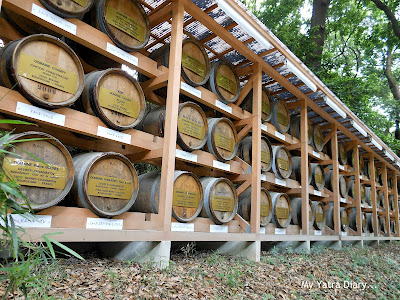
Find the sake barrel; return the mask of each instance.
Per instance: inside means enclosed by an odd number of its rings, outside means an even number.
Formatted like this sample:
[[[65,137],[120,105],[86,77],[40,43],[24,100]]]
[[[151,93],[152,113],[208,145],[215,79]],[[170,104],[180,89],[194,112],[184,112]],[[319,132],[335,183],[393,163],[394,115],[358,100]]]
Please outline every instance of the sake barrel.
[[[147,43],[150,36],[150,23],[147,15],[140,3],[135,0],[99,0],[95,2],[94,9],[91,10],[91,24],[101,31],[107,34],[117,47],[129,52],[141,50]]]
[[[261,138],[261,170],[264,172],[269,172],[272,166],[272,150],[271,145],[267,137],[263,136]],[[239,142],[238,152],[238,156],[250,165],[252,165],[252,136],[247,136]]]
[[[389,195],[389,210],[390,210],[394,211],[395,209],[395,202],[394,195]]]
[[[272,146],[273,160],[272,165],[272,169],[275,174],[277,178],[284,179],[289,178],[292,172],[292,167],[291,156],[288,150],[285,146]]]
[[[238,98],[240,91],[240,82],[239,77],[234,67],[231,63],[224,61],[220,60],[211,64],[210,76],[209,83],[211,91],[216,94],[219,100],[225,103],[231,103],[235,102]]]
[[[361,156],[359,158],[359,169],[360,175],[364,175],[365,171],[364,173],[365,170],[364,169],[364,158],[365,157]]]
[[[347,153],[344,144],[339,142],[338,145],[338,156],[339,162],[342,166],[343,165],[347,164]]]
[[[219,225],[230,222],[235,216],[237,212],[238,208],[238,198],[236,190],[231,181],[225,178],[204,177],[200,179],[203,190],[204,196],[204,203],[203,208],[201,212],[201,216],[210,218],[215,224]]]
[[[370,169],[371,167],[369,159],[364,159],[364,175],[369,179],[370,179],[371,173],[371,169]]]
[[[290,178],[299,182],[300,184],[301,182],[301,176],[303,172],[302,173],[301,164],[301,157],[299,156],[292,156],[291,159],[292,167],[292,171],[290,177]],[[312,177],[312,173],[310,161],[308,159],[308,184],[311,184]]]
[[[385,217],[384,217],[380,215],[378,215],[378,227],[380,230],[382,232],[386,234],[387,233],[386,222]]]
[[[73,158],[75,169],[75,180],[72,188],[71,193],[73,199],[79,207],[87,208],[100,217],[111,217],[119,215],[129,210],[135,201],[138,194],[138,177],[135,169],[131,162],[124,156],[118,153],[112,152],[92,152],[79,155]]]
[[[39,0],[42,5],[48,10],[57,15],[63,18],[77,18],[81,19],[85,13],[89,11],[95,1],[93,0]]]
[[[272,218],[272,206],[271,197],[269,192],[266,188],[261,188],[260,197],[260,226],[265,226],[269,224]],[[251,194],[252,188],[250,187],[239,196],[238,211],[239,215],[243,217],[247,221],[251,221]]]
[[[291,118],[289,109],[285,101],[281,101],[275,100],[273,101],[272,102],[272,115],[271,120],[272,124],[276,127],[279,132],[284,133],[288,132],[290,127],[290,120]]]
[[[262,87],[261,96],[262,94],[262,97],[261,118],[262,122],[270,122],[271,118],[271,103],[272,99],[268,90],[266,87]],[[243,101],[240,106],[243,109],[251,113],[253,112],[253,90],[251,90],[247,95]]]
[[[313,126],[312,124],[312,136],[311,134],[312,139],[310,140],[312,140],[311,144],[313,148],[317,151],[322,151],[323,149],[324,143],[324,139],[325,137],[320,126],[318,124],[314,124]]]
[[[288,195],[284,193],[270,192],[272,202],[273,212],[272,222],[279,228],[285,228],[290,224],[292,211],[291,203],[290,199]]]
[[[207,54],[202,44],[194,38],[190,38],[183,40],[182,45],[181,75],[187,84],[195,87],[200,86],[206,84],[210,76],[210,62]],[[154,60],[160,65],[164,65],[165,67],[169,68],[170,45],[166,43],[166,45],[152,52],[149,57]],[[143,75],[142,80],[146,79]]]
[[[8,88],[12,88],[15,84],[18,91],[28,100],[40,106],[53,109],[70,105],[76,101],[82,93],[84,80],[84,75],[81,63],[73,51],[63,42],[56,38],[49,35],[41,34],[33,35],[11,42],[0,50],[0,84]]]
[[[387,179],[387,184],[389,189],[392,189],[393,187],[393,178],[390,174]]]
[[[229,161],[235,157],[238,149],[238,138],[236,128],[230,120],[226,118],[207,118],[208,123],[208,127],[207,148],[208,152],[212,153],[217,159],[223,162]]]
[[[350,167],[354,167],[354,162],[353,149],[349,149],[351,150],[347,151],[347,162]]]
[[[366,188],[364,184],[360,184],[360,194],[361,202],[362,204],[366,203]]]
[[[324,229],[326,220],[325,219],[325,215],[324,208],[322,203],[317,201],[312,201],[315,218],[314,219],[314,228],[317,230],[322,230]]]
[[[302,226],[302,198],[294,197],[296,198],[291,198],[291,205],[292,209],[291,218],[291,222],[292,224]],[[313,226],[315,220],[315,216],[313,204],[312,204],[311,200],[308,200],[307,211],[308,209],[309,219],[309,227]]]
[[[296,115],[293,117],[291,117],[290,122],[290,128],[289,132],[292,136],[298,138],[300,141],[301,137],[301,117],[300,115]],[[307,141],[311,146],[312,140],[312,126],[309,120],[307,120],[308,124],[307,131]]]
[[[354,199],[355,199],[355,194],[356,196],[355,192],[356,194],[355,184],[354,180],[350,179],[347,183],[347,191],[348,195]]]
[[[355,231],[359,230],[358,229],[357,224],[357,213],[356,211],[352,211],[349,217],[349,228],[350,228]],[[365,212],[363,212],[361,213],[362,227],[362,232],[366,232],[368,228],[367,223],[367,217]]]
[[[385,197],[384,192],[382,192],[378,191],[378,199],[377,206],[382,208],[383,211],[385,208]]]
[[[30,131],[22,133],[11,135],[8,141],[15,143],[16,147],[1,146],[2,148],[10,153],[5,152],[1,160],[3,169],[6,175],[11,179],[15,179],[20,186],[21,193],[26,196],[26,200],[35,211],[41,210],[56,205],[64,199],[71,189],[74,179],[74,168],[72,159],[68,151],[62,143],[52,136],[45,133]],[[25,200],[17,197],[16,202],[26,207]]]
[[[372,204],[372,187],[365,186],[365,200],[367,204],[371,206]],[[376,198],[377,200],[377,197]]]
[[[85,111],[90,114],[98,116],[105,124],[111,128],[118,130],[125,130],[137,126],[143,118],[145,113],[146,107],[145,97],[140,85],[133,77],[126,72],[120,69],[109,69],[102,71],[96,71],[89,74],[86,77],[84,90],[82,94],[82,104]]]
[[[344,232],[346,232],[348,229],[348,224],[349,226],[348,220],[349,222],[348,214],[347,210],[343,207],[341,207],[340,210],[340,230]],[[332,206],[327,210],[326,215],[326,225],[333,230],[334,230],[334,207]]]
[[[347,197],[348,192],[347,189],[347,184],[344,176],[343,175],[339,175],[339,192],[341,197],[343,198]],[[325,187],[329,190],[333,192],[333,172],[334,171],[330,170],[329,171],[325,173]]]
[[[207,140],[208,124],[206,116],[200,106],[192,102],[185,102],[178,105],[178,113],[177,143],[184,151],[191,151],[201,149],[205,144]],[[156,136],[164,137],[164,128],[166,107],[162,106],[150,111],[145,117],[143,121],[143,131],[150,133]],[[223,129],[228,130],[224,127]]]
[[[322,165],[315,163],[311,163],[311,171],[312,177],[311,184],[316,190],[320,191],[324,188],[325,184],[324,170]]]
[[[368,232],[372,233],[374,232],[373,221],[373,215],[372,213],[368,213],[366,214],[367,222],[367,228]]]
[[[172,215],[178,222],[188,222],[193,220],[200,214],[203,204],[203,190],[199,178],[193,173],[185,171],[175,171],[174,175],[173,192]],[[154,171],[139,176],[139,190],[138,197],[131,210],[133,211],[158,214],[159,212],[160,187],[161,179],[161,171]]]
[[[390,232],[394,235],[398,234],[397,233],[396,223],[395,220],[391,220],[390,223]]]

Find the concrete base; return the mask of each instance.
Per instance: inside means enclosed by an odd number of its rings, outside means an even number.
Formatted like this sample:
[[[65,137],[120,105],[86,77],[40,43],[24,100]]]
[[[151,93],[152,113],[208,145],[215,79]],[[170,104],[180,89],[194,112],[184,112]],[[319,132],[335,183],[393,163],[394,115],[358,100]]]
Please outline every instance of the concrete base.
[[[285,241],[283,242],[263,242],[262,245],[262,249],[267,251],[271,250],[279,252],[283,252],[302,253],[310,253],[310,241]]]
[[[261,258],[261,241],[247,242],[243,241],[237,242],[232,241],[228,242],[196,242],[196,249],[201,249],[214,250],[221,254],[226,255],[230,255],[242,257],[252,261],[259,262]]]
[[[332,249],[339,250],[342,248],[342,241],[338,240],[340,241],[316,241],[311,243],[311,248],[319,248],[317,247],[324,248],[328,248]]]
[[[145,241],[143,242],[136,242],[104,243],[99,243],[99,249],[103,255],[108,257],[112,257],[119,260],[131,260],[140,263],[149,263],[157,267],[161,268],[165,268],[169,266],[171,243],[170,241],[153,242]]]

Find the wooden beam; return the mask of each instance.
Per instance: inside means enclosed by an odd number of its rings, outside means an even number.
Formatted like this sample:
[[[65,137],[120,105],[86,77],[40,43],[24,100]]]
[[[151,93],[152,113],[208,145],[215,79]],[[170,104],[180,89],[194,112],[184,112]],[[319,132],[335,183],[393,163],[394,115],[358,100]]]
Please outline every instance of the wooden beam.
[[[337,128],[335,124],[332,130],[333,134],[331,141],[332,153],[332,159],[333,163],[332,165],[333,187],[333,193],[334,217],[334,231],[336,235],[340,235],[341,230],[340,229],[340,202],[339,179],[339,165],[338,158],[339,156],[338,149]]]
[[[384,212],[386,227],[387,232],[387,236],[390,237],[391,236],[390,229],[390,217],[389,210],[390,212],[389,199],[388,180],[388,174],[386,165],[384,165],[383,168],[383,176],[382,181],[383,179],[383,183],[384,191],[383,189],[384,194],[385,208],[385,212]]]
[[[396,232],[396,237],[399,237],[400,235],[400,225],[399,218],[400,220],[399,211],[399,203],[398,201],[399,197],[398,192],[397,183],[399,179],[393,171],[393,178],[394,178],[393,182],[394,186],[393,189],[395,208],[395,224]]]
[[[253,75],[251,75],[244,87],[241,90],[238,99],[235,104],[238,106],[240,106],[243,101],[250,91],[252,90],[253,86]]]
[[[309,171],[308,164],[309,166],[308,145],[308,123],[307,104],[303,99],[301,102],[300,120],[301,124],[300,134],[301,154],[301,167],[302,171],[301,178],[301,184],[302,188],[301,191],[302,205],[301,210],[302,218],[302,222],[301,226],[303,235],[309,235],[309,213],[308,209],[309,195],[309,186],[308,181],[309,175]]]
[[[354,163],[355,192],[355,196],[356,212],[357,235],[360,236],[362,235],[362,230],[361,199],[361,191],[360,170],[360,160],[359,149],[358,144],[356,144],[353,149]]]
[[[238,141],[241,141],[246,135],[247,137],[247,135],[252,128],[252,124],[247,124],[238,134]]]

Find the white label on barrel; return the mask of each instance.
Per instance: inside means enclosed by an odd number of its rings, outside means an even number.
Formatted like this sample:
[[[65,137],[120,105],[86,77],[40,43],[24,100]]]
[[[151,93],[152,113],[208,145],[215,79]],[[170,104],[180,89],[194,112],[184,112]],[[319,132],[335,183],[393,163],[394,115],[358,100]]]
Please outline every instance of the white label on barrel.
[[[86,229],[95,229],[114,230],[122,230],[123,228],[123,220],[115,219],[94,218],[87,218],[86,227]]]
[[[117,141],[127,144],[130,144],[131,142],[131,135],[127,134],[114,130],[100,126],[98,126],[97,135],[102,137]]]
[[[21,115],[25,116],[50,123],[61,126],[65,126],[65,116],[57,113],[40,108],[27,104],[18,101],[17,103],[16,110],[15,112]]]
[[[360,175],[359,174],[359,179],[362,180],[362,176]]]
[[[314,195],[318,196],[322,196],[322,193],[320,191],[314,190]]]
[[[277,131],[275,131],[275,136],[279,138],[280,139],[285,141],[285,135],[284,135]]]
[[[176,157],[185,160],[195,162],[197,163],[197,156],[198,155],[194,154],[178,149],[176,149]]]
[[[138,58],[119,48],[107,42],[106,51],[118,57],[131,64],[135,66],[138,66]]]
[[[201,98],[202,94],[203,93],[199,90],[195,88],[184,82],[181,82],[181,89],[199,98]]]
[[[341,236],[347,236],[347,232],[341,232]]]
[[[268,130],[268,127],[264,124],[261,124],[261,130],[265,132],[269,131]]]
[[[345,203],[347,203],[347,200],[345,198],[341,198],[340,202]]]
[[[32,14],[56,26],[74,35],[76,35],[77,27],[75,24],[71,23],[45,9],[44,9],[37,5],[33,3],[32,6]]]
[[[284,228],[275,228],[275,234],[286,234],[286,229]]]
[[[322,235],[322,231],[320,230],[314,230],[314,235]]]
[[[266,231],[265,227],[261,227],[260,230],[260,234],[265,234],[266,232]]]
[[[313,150],[312,155],[318,158],[322,157],[319,155],[321,154],[315,151],[314,152]]]
[[[16,226],[18,226],[24,228],[49,228],[51,227],[52,217],[51,215],[28,215],[9,214],[8,219],[12,218]],[[10,222],[10,220],[7,221]]]
[[[267,176],[265,174],[261,174],[261,180],[263,181],[267,181]]]
[[[228,233],[229,232],[228,227],[229,226],[223,225],[210,225],[210,232],[224,233]]]
[[[219,108],[229,113],[232,113],[232,109],[231,107],[216,99],[215,101],[215,105]]]
[[[276,178],[275,180],[275,184],[281,185],[282,186],[286,186],[286,182],[287,181],[283,180]]]
[[[220,162],[215,160],[213,160],[213,167],[216,168],[227,171],[230,171],[230,165],[225,163]]]
[[[339,165],[339,169],[341,170],[345,170],[344,166],[343,165]]]
[[[194,232],[194,223],[184,223],[172,222],[171,225],[171,231],[182,232]]]
[[[366,234],[367,233],[362,233],[362,237],[363,235],[365,238]]]

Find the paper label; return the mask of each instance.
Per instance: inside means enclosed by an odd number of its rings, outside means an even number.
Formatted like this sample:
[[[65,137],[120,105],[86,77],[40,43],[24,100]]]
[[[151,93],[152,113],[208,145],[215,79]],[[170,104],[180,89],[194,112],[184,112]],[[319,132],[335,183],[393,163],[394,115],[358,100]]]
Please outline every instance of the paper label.
[[[314,195],[318,196],[322,196],[322,193],[320,191],[314,190]]]
[[[269,215],[269,204],[267,203],[261,203],[260,206],[260,216],[263,217],[268,217]]]
[[[145,27],[143,26],[127,15],[110,6],[107,6],[106,13],[105,17],[107,22],[111,25],[126,33],[140,42],[144,42],[145,38]]]
[[[213,167],[216,168],[227,171],[230,171],[230,165],[225,163],[220,162],[215,160],[213,160]]]
[[[18,101],[17,104],[16,110],[15,112],[21,115],[33,118],[39,120],[54,124],[56,125],[63,126],[65,125],[65,116],[57,113],[53,112],[40,108],[27,104]]]
[[[205,78],[206,74],[206,65],[202,63],[195,58],[193,57],[189,54],[185,52],[182,52],[182,66],[192,71],[198,75],[204,78]]]
[[[235,95],[237,91],[237,87],[236,83],[229,78],[223,75],[219,74],[217,76],[217,85],[221,87],[229,92],[234,95]]]
[[[106,51],[135,66],[138,66],[138,58],[119,48],[114,45],[107,42]]]
[[[263,124],[261,124],[261,130],[265,132],[268,132],[268,128],[267,125]]]
[[[314,128],[314,144],[317,145],[322,145],[324,140],[324,136],[322,132],[318,126]]]
[[[318,158],[322,157],[321,156],[320,153],[319,153],[315,151],[312,152],[313,156],[314,156]]]
[[[341,170],[345,170],[344,166],[343,165],[339,165],[339,169]]]
[[[44,60],[34,57],[23,52],[21,52],[19,56],[18,65],[18,75],[49,86],[68,93],[73,94],[77,91],[78,75],[74,73],[68,71]]]
[[[87,189],[88,195],[92,196],[101,197],[105,197],[109,198],[118,199],[130,200],[132,196],[132,190],[133,186],[132,181],[118,178],[100,175],[94,174],[89,174]]]
[[[266,231],[265,227],[261,227],[260,230],[260,234],[265,234],[266,232]]]
[[[262,95],[262,113],[267,114],[265,115],[270,115],[270,102],[267,95],[263,92]]]
[[[122,142],[120,143],[130,144],[131,142],[131,135],[127,134],[114,130],[100,126],[98,126],[98,128],[97,135],[102,137],[117,141]]]
[[[341,232],[341,236],[347,236],[347,232]]]
[[[73,1],[83,7],[86,7],[87,4],[87,0],[73,0]]]
[[[262,181],[267,181],[267,176],[265,174],[261,174],[261,177],[260,177]]]
[[[288,120],[287,116],[279,112],[277,112],[277,119],[278,123],[283,125],[286,126],[288,125],[288,121],[287,118]]]
[[[76,25],[71,23],[45,9],[33,3],[32,6],[32,14],[56,26],[74,35],[76,35],[77,27]]]
[[[289,216],[289,209],[284,207],[276,207],[276,217],[279,219],[287,219]]]
[[[367,233],[362,233],[362,237],[363,235],[365,238],[366,234]]]
[[[229,230],[228,226],[224,225],[210,225],[210,232],[219,233],[228,233],[229,231]]]
[[[275,228],[275,234],[286,234],[286,228]]]
[[[172,222],[171,225],[171,231],[180,232],[194,232],[194,223],[184,223]]]
[[[341,217],[341,221],[343,225],[347,225],[348,219],[347,217],[343,216]]]
[[[51,215],[42,215],[28,216],[24,217],[24,215],[13,214],[9,214],[8,217],[9,219],[12,218],[16,226],[18,226],[24,228],[49,228],[51,227],[52,217]]]
[[[314,230],[314,235],[322,235],[322,231],[320,230]]]
[[[99,92],[99,104],[103,107],[120,113],[133,118],[137,119],[139,115],[139,102],[131,98],[125,96],[121,93],[102,87],[100,87]]]
[[[270,162],[270,156],[269,152],[265,151],[261,151],[261,161],[264,163],[269,164]]]
[[[289,169],[289,161],[282,158],[277,157],[279,158],[277,159],[278,163],[278,168],[283,170],[288,171]]]
[[[9,158],[5,157],[3,161],[3,168],[7,174],[13,179],[15,179],[18,184],[26,186],[42,187],[46,188],[57,189],[64,189],[66,185],[67,169],[66,167],[54,165],[50,164],[46,165],[40,162],[22,159],[14,158]]]
[[[94,218],[87,218],[86,227],[86,229],[93,229],[112,230],[122,230],[123,228],[123,220],[115,219]]]
[[[235,141],[234,139],[230,137],[225,135],[218,132],[215,132],[214,138],[215,142],[215,145],[218,147],[228,151],[233,152],[235,147]]]
[[[231,212],[234,210],[234,200],[232,197],[228,197],[213,195],[212,198],[212,208],[214,211]]]
[[[216,99],[215,101],[215,105],[219,108],[229,113],[232,113],[232,108],[229,106]]]
[[[319,174],[315,173],[314,175],[315,179],[315,182],[319,184],[322,184],[323,182],[323,178],[322,174]]]
[[[176,149],[176,154],[174,155],[178,158],[179,158],[190,161],[198,163],[197,162],[197,156],[198,155],[194,154],[178,149]]]
[[[284,135],[277,131],[275,131],[275,136],[279,138],[280,139],[285,141],[285,135]]]
[[[201,91],[191,86],[184,82],[181,82],[181,89],[197,97],[197,98],[201,98],[201,94],[202,95]]]
[[[319,223],[323,222],[324,221],[324,217],[323,213],[316,213],[316,222]]]
[[[192,119],[190,115],[183,115],[183,114],[178,116],[178,129],[180,133],[183,133],[192,137],[196,138],[200,140],[203,140],[205,135],[205,129],[203,123],[197,120],[193,119]]]
[[[282,186],[286,186],[286,182],[287,181],[276,178],[275,181],[275,183]]]
[[[345,198],[341,198],[340,202],[345,203],[347,203],[347,200]]]
[[[189,191],[174,189],[173,196],[173,206],[185,207],[190,208],[198,208],[200,203],[200,194],[198,193]]]

